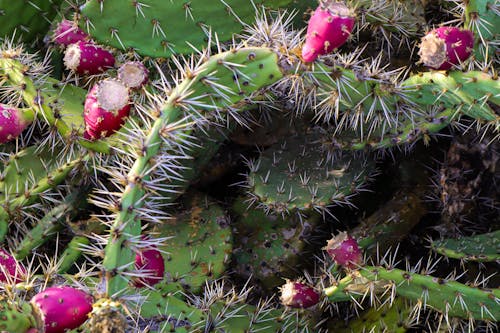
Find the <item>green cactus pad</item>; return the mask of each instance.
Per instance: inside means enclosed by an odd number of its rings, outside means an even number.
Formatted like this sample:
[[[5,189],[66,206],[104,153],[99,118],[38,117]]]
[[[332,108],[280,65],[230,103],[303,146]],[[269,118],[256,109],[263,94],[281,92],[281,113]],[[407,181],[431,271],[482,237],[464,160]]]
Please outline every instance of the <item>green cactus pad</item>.
[[[482,61],[487,59],[492,61],[496,53],[498,57],[498,48],[500,17],[498,10],[498,3],[493,0],[469,0],[464,2],[464,11],[465,27],[473,32],[475,37],[474,56],[477,60]]]
[[[138,210],[142,207],[146,190],[143,186],[136,186],[137,179],[146,182],[153,176],[150,163],[160,154],[175,155],[179,152],[168,151],[169,147],[176,147],[178,143],[188,139],[195,127],[196,122],[216,116],[217,112],[227,110],[237,104],[242,107],[249,103],[248,98],[281,78],[282,73],[278,64],[278,56],[267,48],[244,48],[218,54],[208,58],[196,68],[194,77],[192,69],[187,69],[187,75],[171,93],[159,113],[158,117],[141,140],[143,146],[135,157],[135,161],[127,176],[128,181],[121,198],[120,210],[111,228],[111,234],[118,234],[107,244],[103,263],[105,271],[118,270],[117,278],[112,277],[106,282],[108,292],[113,294],[126,288],[128,278],[121,276],[119,267],[126,267],[133,261],[134,255],[131,250],[122,246],[127,237],[139,236],[141,232],[141,224],[138,218]],[[172,182],[171,178],[179,178],[177,170],[170,174],[161,178],[166,182]],[[174,122],[180,130],[174,131],[168,126]],[[224,90],[222,99],[220,89]],[[164,139],[170,140],[166,145]]]
[[[498,304],[500,300],[500,289],[482,289],[465,285],[456,281],[448,281],[444,279],[393,268],[389,269],[379,266],[366,266],[361,269],[350,274],[335,285],[324,290],[325,295],[333,302],[338,301],[346,301],[352,298],[359,298],[366,293],[371,294],[397,295],[415,302],[421,303],[424,307],[428,307],[450,317],[457,317],[467,319],[472,318],[480,320],[496,321],[500,319],[500,308]]]
[[[500,261],[500,230],[495,232],[467,237],[462,237],[455,239],[451,239],[433,240],[431,243],[431,248],[436,252],[449,258],[462,259],[466,261],[489,262]]]
[[[241,211],[234,227],[236,231],[235,242],[238,246],[233,252],[236,273],[245,279],[252,277],[258,280],[266,288],[270,289],[282,285],[285,278],[295,277],[306,252],[307,238],[311,236],[311,232],[320,219],[320,215],[312,211],[311,216],[302,216],[300,220],[298,215],[288,216],[284,218],[279,215],[267,215],[261,210],[251,207],[243,208],[245,204],[240,197],[233,209]]]
[[[9,39],[15,34],[16,38],[21,37],[22,41],[28,42],[32,41],[35,37],[39,37],[43,38],[52,19],[56,15],[58,6],[64,0],[0,0],[0,20],[3,24],[0,24],[0,39],[4,38]]]
[[[344,333],[406,333],[411,323],[410,314],[411,308],[406,301],[400,298],[396,298],[392,304],[385,304],[379,308],[373,307],[361,313],[359,317],[352,319],[347,323],[336,321],[328,328],[333,332]]]
[[[67,272],[75,263],[82,255],[82,249],[81,251],[82,246],[89,245],[91,241],[87,237],[83,236],[74,236],[71,241],[67,244],[66,248],[61,255],[59,259],[58,266],[58,274],[63,274]]]
[[[88,32],[94,39],[103,44],[126,50],[133,49],[142,56],[161,57],[168,57],[175,53],[193,53],[193,47],[198,48],[206,47],[207,41],[206,33],[210,30],[218,36],[219,41],[229,41],[233,34],[242,31],[243,22],[252,23],[255,16],[255,10],[251,3],[246,0],[216,0],[212,1],[198,0],[187,1],[181,0],[166,1],[160,0],[146,0],[129,2],[125,5],[122,0],[89,0],[81,9],[81,15],[80,26]],[[275,1],[259,0],[256,4],[263,4],[276,8],[289,4],[292,0],[279,0]]]
[[[29,328],[36,327],[36,321],[32,313],[32,309],[29,303],[26,303],[21,301],[15,304],[2,296],[0,298],[0,331],[4,332],[8,332],[23,333],[27,332]]]
[[[418,104],[430,106],[435,105],[442,105],[446,107],[453,107],[460,106],[456,111],[476,119],[480,119],[490,121],[494,121],[498,117],[493,109],[486,103],[487,101],[498,102],[498,96],[491,92],[500,90],[500,82],[487,74],[479,72],[470,71],[466,76],[461,72],[457,72],[431,71],[432,72],[419,73],[411,76],[402,84],[416,89],[408,92],[409,98]]]
[[[299,317],[292,312],[288,313],[284,312],[283,309],[272,309],[268,308],[263,310],[263,306],[256,306],[248,304],[235,302],[233,300],[234,304],[219,302],[212,304],[209,309],[211,316],[211,322],[215,332],[247,333],[248,332],[277,332],[286,333],[307,332],[306,323],[302,322]]]
[[[154,231],[159,233],[159,237],[173,237],[167,241],[165,246],[160,247],[160,251],[165,251],[165,269],[168,280],[181,283],[186,290],[195,293],[208,281],[215,280],[225,272],[232,250],[232,235],[228,218],[222,208],[205,197],[200,195],[189,199],[187,210],[176,216],[172,222],[167,222],[157,227]]]
[[[18,210],[38,200],[40,194],[50,189],[55,187],[65,180],[68,174],[78,165],[84,160],[88,159],[88,156],[75,158],[76,159],[67,161],[58,159],[57,155],[47,149],[43,149],[37,152],[37,147],[32,146],[25,149],[16,154],[11,156],[7,164],[2,173],[2,178],[0,181],[0,199],[3,205],[0,209],[0,241],[2,240],[7,230],[7,223],[10,215],[18,213]]]
[[[368,253],[372,255],[379,253],[384,253],[392,246],[396,246],[411,230],[416,225],[420,222],[421,217],[425,215],[426,209],[419,195],[411,191],[403,191],[397,193],[392,199],[381,207],[373,214],[362,220],[361,224],[348,233],[358,241],[359,246],[363,249],[364,253]]]
[[[140,318],[138,323],[139,329],[144,330],[149,324],[149,332],[167,332],[186,333],[195,331],[196,327],[200,328],[201,324],[208,318],[201,310],[189,305],[184,301],[180,299],[176,296],[177,292],[168,284],[162,283],[155,285],[154,290],[145,290],[140,293],[147,299],[139,306],[138,311]]]
[[[348,198],[355,193],[367,180],[374,167],[373,163],[346,152],[340,157],[330,156],[328,152],[324,150],[318,135],[314,133],[309,133],[304,136],[300,135],[288,138],[284,143],[275,145],[263,152],[259,159],[253,165],[247,179],[248,187],[248,194],[256,203],[257,207],[269,212],[285,215],[289,213],[315,210],[322,211],[327,207],[348,202]]]

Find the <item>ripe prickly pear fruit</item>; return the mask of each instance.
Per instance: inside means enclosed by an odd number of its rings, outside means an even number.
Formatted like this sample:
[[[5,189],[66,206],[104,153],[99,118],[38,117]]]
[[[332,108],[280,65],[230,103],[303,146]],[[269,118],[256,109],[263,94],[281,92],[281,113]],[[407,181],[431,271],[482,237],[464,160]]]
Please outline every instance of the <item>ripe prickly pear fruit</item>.
[[[302,49],[302,57],[305,62],[312,62],[320,55],[326,54],[338,48],[346,42],[350,35],[355,23],[355,18],[350,9],[344,3],[331,0],[325,0],[320,2],[320,6],[315,11],[309,21],[307,30],[306,41]]]
[[[143,270],[145,276],[135,281],[134,284],[137,287],[143,287],[147,285],[152,286],[159,282],[163,280],[165,270],[164,263],[164,259],[162,255],[158,250],[154,249],[147,249],[149,250],[142,251],[137,254],[135,260],[135,265],[137,269]]]
[[[34,296],[30,302],[36,315],[45,328],[44,333],[62,333],[68,330],[75,329],[88,319],[88,315],[92,310],[93,298],[84,291],[67,286],[57,286],[48,288]]]
[[[82,41],[88,40],[90,39],[89,35],[82,31],[74,22],[64,19],[58,24],[53,33],[53,41],[60,45],[65,47],[72,44]]]
[[[85,129],[84,138],[91,140],[95,140],[112,135],[115,131],[119,130],[128,116],[130,111],[129,94],[129,89],[119,81],[112,79],[106,79],[95,84],[87,95],[84,106],[84,113]]]
[[[347,232],[343,232],[329,240],[326,247],[324,248],[334,261],[336,264],[344,266],[351,269],[355,268],[362,263],[362,252],[358,245],[357,241],[346,233]]]
[[[431,68],[439,70],[446,70],[466,60],[472,54],[474,43],[474,36],[472,31],[455,27],[448,27],[444,26],[433,30],[428,33],[422,38],[420,48],[419,54],[424,65]]]
[[[21,109],[9,106],[4,104],[0,104],[0,144],[5,143],[14,139],[18,137],[26,128],[33,120],[33,115],[26,112]]]
[[[0,282],[10,282],[17,283],[21,282],[26,274],[26,269],[8,252],[0,248]]]
[[[315,305],[319,302],[320,296],[318,292],[313,288],[299,281],[293,281],[287,280],[286,284],[285,284],[280,288],[281,292],[280,299],[283,305],[293,308],[307,308]]]
[[[64,62],[66,68],[74,71],[79,74],[85,74],[90,75],[104,72],[108,68],[113,67],[115,63],[115,58],[110,52],[99,46],[87,41],[79,41],[70,45],[69,45],[65,51]]]
[[[139,89],[148,82],[149,78],[149,72],[147,68],[140,62],[136,61],[130,61],[123,64],[118,70],[118,78],[123,84],[132,89]]]

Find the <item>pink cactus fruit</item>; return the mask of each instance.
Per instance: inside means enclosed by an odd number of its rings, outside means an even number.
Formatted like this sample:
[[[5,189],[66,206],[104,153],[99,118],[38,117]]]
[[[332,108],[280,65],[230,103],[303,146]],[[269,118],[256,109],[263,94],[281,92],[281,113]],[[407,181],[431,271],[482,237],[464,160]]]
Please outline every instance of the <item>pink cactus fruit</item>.
[[[66,286],[57,286],[48,288],[34,296],[31,301],[32,306],[35,313],[44,327],[44,333],[62,333],[68,330],[74,329],[78,327],[87,320],[88,315],[92,310],[93,297],[81,290]]]
[[[129,101],[129,89],[119,81],[112,79],[106,79],[94,85],[87,95],[84,106],[84,119],[86,127],[84,137],[90,140],[95,140],[112,135],[115,131],[119,130],[128,116],[131,108]]]
[[[26,128],[33,120],[34,115],[24,111],[21,109],[9,106],[4,104],[0,104],[0,144],[8,142],[18,137]]]
[[[58,44],[65,47],[72,44],[82,41],[88,40],[90,39],[89,35],[82,31],[74,22],[64,19],[63,19],[56,27],[53,33],[53,40]]]
[[[79,74],[85,74],[89,75],[102,73],[108,68],[114,67],[115,62],[115,58],[110,52],[99,46],[91,42],[83,41],[79,41],[70,45],[69,45],[65,51],[64,62],[66,68],[74,71]]]
[[[23,265],[16,260],[11,254],[4,249],[0,248],[0,283],[2,282],[13,283],[17,283],[21,282],[26,274],[26,270]]]
[[[145,276],[141,278],[134,281],[134,285],[137,287],[143,287],[147,285],[152,286],[159,282],[163,280],[165,270],[164,263],[164,259],[162,255],[156,248],[151,248],[137,253],[135,260],[135,264],[136,268],[144,272]]]
[[[334,261],[337,264],[352,269],[356,268],[360,264],[362,263],[362,252],[358,245],[357,241],[346,233],[347,232],[343,232],[329,240],[325,249]]]
[[[147,68],[140,62],[136,61],[130,61],[123,64],[118,70],[118,78],[123,84],[132,89],[139,89],[148,82],[149,78],[149,72]]]
[[[474,36],[472,31],[455,27],[448,27],[444,26],[433,30],[428,33],[422,38],[419,53],[422,62],[428,67],[439,70],[446,70],[466,60],[472,54],[474,43]]]
[[[318,292],[313,288],[299,281],[293,281],[287,280],[286,284],[285,284],[280,288],[281,294],[280,299],[283,305],[293,308],[307,308],[315,305],[319,302],[320,296]]]
[[[346,42],[350,35],[355,23],[355,18],[350,9],[344,3],[331,0],[322,0],[309,21],[307,30],[306,41],[302,49],[302,57],[305,62],[312,62],[320,55],[326,54],[338,48]]]

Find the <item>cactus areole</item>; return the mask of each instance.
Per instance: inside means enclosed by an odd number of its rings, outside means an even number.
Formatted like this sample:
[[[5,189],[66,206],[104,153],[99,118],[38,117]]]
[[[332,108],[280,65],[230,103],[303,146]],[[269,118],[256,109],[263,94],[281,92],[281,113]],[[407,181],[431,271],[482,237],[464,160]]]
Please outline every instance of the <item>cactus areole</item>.
[[[473,50],[474,42],[474,36],[472,32],[468,30],[455,27],[447,27],[445,26],[432,30],[423,37],[421,42],[419,54],[425,66],[438,70],[447,70],[469,58]]]
[[[286,284],[281,287],[281,294],[280,299],[283,305],[293,308],[308,308],[315,305],[319,302],[320,296],[318,292],[313,288],[301,282],[297,281],[297,282],[288,280]]]
[[[119,130],[128,116],[131,108],[129,101],[129,92],[128,88],[118,81],[113,79],[106,79],[98,83],[91,89],[86,98],[84,108],[84,113],[85,129],[84,138],[91,140],[95,140],[112,135],[115,131]]]
[[[34,296],[31,301],[33,310],[44,329],[43,333],[61,333],[78,327],[87,320],[88,316],[92,309],[93,298],[83,291],[67,286],[58,286],[48,288]]]
[[[307,30],[306,41],[302,49],[302,57],[305,62],[313,62],[320,55],[327,54],[343,45],[348,40],[355,23],[355,18],[351,11],[344,3],[331,0],[325,0],[320,2],[320,6],[315,11],[309,21]]]
[[[357,267],[362,261],[362,252],[358,245],[357,241],[346,233],[343,232],[329,240],[325,249],[334,261],[337,264],[349,268],[353,269]]]

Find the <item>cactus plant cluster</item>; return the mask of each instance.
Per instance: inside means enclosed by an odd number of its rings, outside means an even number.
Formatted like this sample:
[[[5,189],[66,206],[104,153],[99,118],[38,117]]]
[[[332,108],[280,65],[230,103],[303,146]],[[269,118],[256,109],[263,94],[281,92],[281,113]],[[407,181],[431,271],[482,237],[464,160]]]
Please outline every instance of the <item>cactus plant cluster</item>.
[[[0,331],[12,333],[113,332],[409,332],[415,329],[428,332],[494,332],[500,318],[498,189],[500,113],[499,49],[500,5],[494,0],[278,0],[200,0],[184,1],[58,0],[0,1],[0,310]]]

